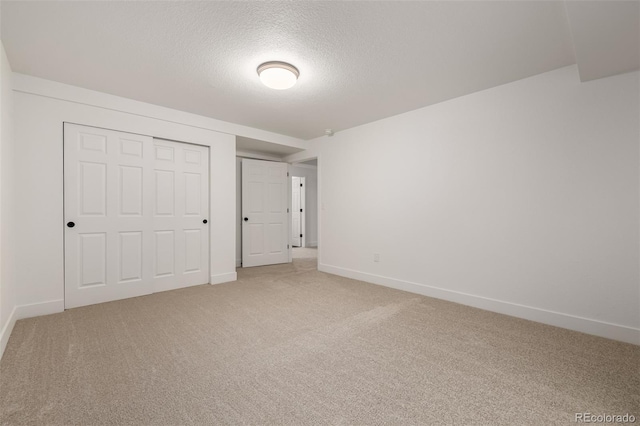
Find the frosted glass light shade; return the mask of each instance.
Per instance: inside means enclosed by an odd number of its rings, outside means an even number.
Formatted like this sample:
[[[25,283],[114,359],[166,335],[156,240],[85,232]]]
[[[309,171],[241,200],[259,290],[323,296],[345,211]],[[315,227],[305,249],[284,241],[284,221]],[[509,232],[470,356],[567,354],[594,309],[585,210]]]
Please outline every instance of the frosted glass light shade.
[[[272,61],[274,62],[267,62],[262,64],[257,68],[257,72],[262,82],[268,87],[278,90],[283,90],[292,87],[296,82],[299,76],[299,72],[297,68],[290,64],[282,62]]]

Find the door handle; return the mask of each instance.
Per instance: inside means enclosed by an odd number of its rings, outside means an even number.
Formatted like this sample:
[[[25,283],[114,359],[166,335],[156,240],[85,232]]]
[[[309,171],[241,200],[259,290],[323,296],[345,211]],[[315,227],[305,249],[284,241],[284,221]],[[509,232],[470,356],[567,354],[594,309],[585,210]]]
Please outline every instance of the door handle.
[[[205,224],[209,223],[208,222],[207,219],[204,219],[203,222]]]
[[[75,226],[75,223],[71,221],[67,223],[67,227],[72,228]]]
[[[246,222],[249,220],[246,216],[244,219],[245,223]]]

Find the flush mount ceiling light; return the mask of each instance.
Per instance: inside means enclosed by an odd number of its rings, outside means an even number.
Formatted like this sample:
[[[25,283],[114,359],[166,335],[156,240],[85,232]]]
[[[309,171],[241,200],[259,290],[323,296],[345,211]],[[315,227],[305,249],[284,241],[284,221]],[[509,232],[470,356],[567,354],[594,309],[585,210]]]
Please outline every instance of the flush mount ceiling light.
[[[292,87],[296,82],[299,75],[298,69],[292,65],[284,62],[274,61],[262,63],[257,69],[257,72],[262,82],[268,87],[278,90],[283,90]]]

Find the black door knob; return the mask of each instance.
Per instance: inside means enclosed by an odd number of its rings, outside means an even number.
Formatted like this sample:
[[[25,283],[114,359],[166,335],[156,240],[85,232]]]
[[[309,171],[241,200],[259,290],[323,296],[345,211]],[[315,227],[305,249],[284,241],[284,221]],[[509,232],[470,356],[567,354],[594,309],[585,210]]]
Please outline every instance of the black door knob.
[[[246,216],[244,219],[245,222],[249,220]]]
[[[69,228],[73,228],[75,225],[75,223],[73,222],[68,222],[67,225]]]
[[[205,224],[209,223],[208,222],[207,219],[204,219],[203,222]]]

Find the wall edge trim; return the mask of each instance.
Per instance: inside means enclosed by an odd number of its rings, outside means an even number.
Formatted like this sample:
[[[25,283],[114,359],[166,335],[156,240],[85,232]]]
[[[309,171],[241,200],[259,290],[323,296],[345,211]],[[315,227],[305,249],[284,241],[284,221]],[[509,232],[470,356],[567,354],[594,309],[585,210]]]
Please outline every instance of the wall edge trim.
[[[8,318],[6,323],[0,332],[0,360],[1,360],[16,322],[17,321],[16,314],[17,310],[17,306],[14,306],[11,313]]]
[[[16,319],[22,319],[53,314],[57,313],[64,312],[64,299],[56,299],[58,300],[53,300],[24,305],[18,305],[16,308]]]
[[[213,274],[210,278],[210,284],[213,285],[229,282],[232,282],[237,280],[237,273],[235,272],[228,272],[230,273],[226,273],[214,275]]]

